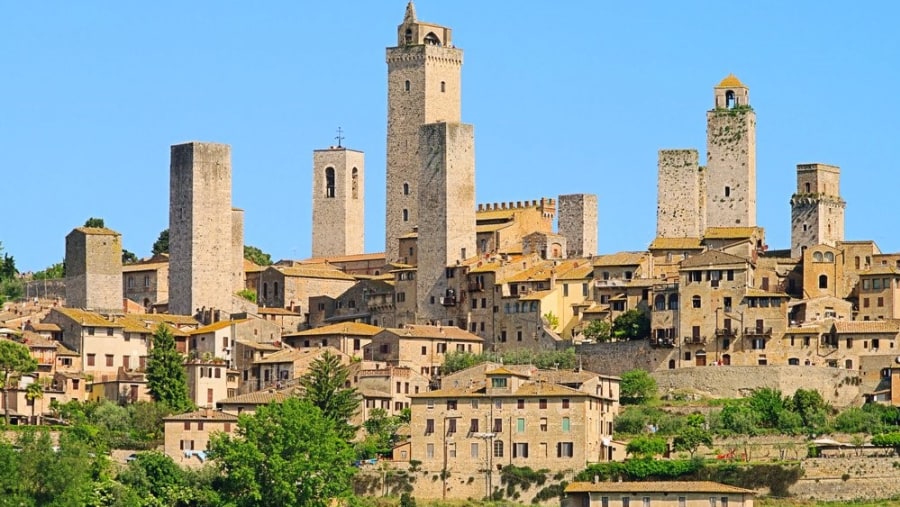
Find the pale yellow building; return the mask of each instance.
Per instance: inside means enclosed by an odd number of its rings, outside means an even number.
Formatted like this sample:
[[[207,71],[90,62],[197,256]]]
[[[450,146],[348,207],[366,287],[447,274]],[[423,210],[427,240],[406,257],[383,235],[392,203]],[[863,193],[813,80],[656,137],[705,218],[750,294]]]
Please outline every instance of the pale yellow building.
[[[565,487],[565,495],[561,502],[561,507],[749,507],[753,507],[756,491],[718,483],[703,481],[651,481],[647,482],[572,482]]]
[[[203,409],[198,411],[171,416],[164,418],[164,453],[181,466],[200,467],[209,460],[207,454],[211,435],[218,432],[232,435],[237,428],[238,416],[231,413],[207,409]]]

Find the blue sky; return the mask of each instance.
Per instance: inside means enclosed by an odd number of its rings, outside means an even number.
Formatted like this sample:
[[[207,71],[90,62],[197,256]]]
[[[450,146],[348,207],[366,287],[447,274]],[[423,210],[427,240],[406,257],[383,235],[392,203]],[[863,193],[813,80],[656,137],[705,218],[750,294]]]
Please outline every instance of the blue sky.
[[[685,2],[508,2],[418,0],[418,19],[453,27],[455,45],[464,49],[463,121],[476,125],[477,202],[528,200],[586,191],[600,196],[600,252],[645,249],[655,234],[657,149],[696,148],[705,155],[705,111],[712,106],[712,87],[731,71],[750,87],[750,100],[757,113],[758,224],[766,228],[770,248],[789,248],[789,198],[795,187],[795,164],[818,161],[841,166],[847,239],[875,239],[883,251],[900,251],[892,189],[900,188],[896,147],[900,134],[898,4],[889,1],[858,4],[813,1]],[[3,207],[0,241],[22,270],[38,270],[64,258],[64,236],[91,216],[104,218],[108,226],[122,233],[124,247],[144,257],[168,222],[169,145],[191,140],[229,143],[233,154],[233,204],[245,210],[245,239],[278,259],[310,256],[311,151],[331,145],[338,125],[345,131],[345,145],[366,152],[366,251],[383,251],[386,82],[385,47],[394,45],[406,0],[348,0],[341,2],[7,2],[0,4],[0,177]]]

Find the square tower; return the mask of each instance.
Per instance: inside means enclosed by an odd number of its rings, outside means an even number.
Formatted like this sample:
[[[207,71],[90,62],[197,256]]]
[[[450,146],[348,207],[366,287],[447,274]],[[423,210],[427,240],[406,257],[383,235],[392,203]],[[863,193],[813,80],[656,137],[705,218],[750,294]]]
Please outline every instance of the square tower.
[[[797,189],[791,198],[791,256],[797,258],[802,256],[804,248],[821,244],[835,247],[844,240],[844,217],[846,204],[839,193],[840,167],[814,163],[797,165]]]
[[[123,312],[122,275],[122,255],[121,234],[107,228],[79,227],[70,232],[66,237],[66,255],[65,259],[66,277],[66,306],[72,308],[80,308],[98,312],[119,314]]]
[[[312,257],[322,257],[352,255],[364,253],[364,153],[338,146],[322,150],[315,150],[313,154],[313,164]]]
[[[232,270],[235,262],[233,235],[235,216],[232,206],[231,192],[232,188],[230,146],[216,143],[191,142],[171,146],[170,183],[169,250],[169,313],[194,316],[201,308],[231,312],[236,280]]]
[[[699,156],[697,150],[688,149],[684,150],[660,150],[658,154],[658,201],[656,238],[698,238],[702,236],[705,217],[702,212],[705,196],[702,191],[705,185],[701,185],[704,175],[699,163]]]
[[[756,227],[756,173],[755,140],[756,116],[749,103],[749,89],[733,75],[729,75],[714,88],[714,108],[707,112],[707,150],[706,227]]]
[[[558,233],[566,238],[567,257],[584,257],[593,255],[598,253],[598,199],[596,194],[570,194],[558,196]]]
[[[445,319],[457,313],[453,307],[459,302],[448,280],[453,277],[452,269],[467,257],[476,255],[474,128],[466,124],[437,123],[422,126],[419,149],[421,161],[419,205],[421,211],[418,232],[418,263],[416,276],[417,318],[433,323],[445,323]]]
[[[415,229],[419,221],[419,153],[419,128],[424,124],[440,122],[459,123],[461,116],[461,84],[460,79],[463,51],[452,46],[451,29],[417,21],[412,1],[407,7],[405,16],[397,31],[397,46],[386,50],[386,60],[388,67],[388,100],[386,186],[386,260],[390,262],[399,260],[399,238]]]

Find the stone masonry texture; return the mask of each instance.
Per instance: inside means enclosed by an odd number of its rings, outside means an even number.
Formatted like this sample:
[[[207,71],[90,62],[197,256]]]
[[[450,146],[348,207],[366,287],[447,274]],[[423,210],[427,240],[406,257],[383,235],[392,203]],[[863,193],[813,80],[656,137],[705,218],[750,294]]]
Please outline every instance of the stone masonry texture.
[[[108,229],[81,227],[73,230],[66,238],[66,307],[80,308],[107,313],[123,313],[122,280],[122,255],[121,234]]]
[[[701,237],[700,181],[703,175],[700,171],[698,151],[692,150],[660,150],[658,156],[658,185],[657,238]]]
[[[340,147],[333,147],[325,150],[315,150],[313,154],[313,176],[312,257],[322,257],[364,254],[364,156],[362,152]]]
[[[566,238],[567,257],[582,257],[598,254],[598,200],[596,194],[571,194],[558,196],[558,228],[559,234]]]

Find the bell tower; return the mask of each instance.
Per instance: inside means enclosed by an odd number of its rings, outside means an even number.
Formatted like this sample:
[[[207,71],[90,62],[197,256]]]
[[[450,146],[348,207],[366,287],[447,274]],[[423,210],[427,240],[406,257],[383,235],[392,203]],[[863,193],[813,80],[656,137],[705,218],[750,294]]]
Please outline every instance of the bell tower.
[[[386,260],[390,262],[399,260],[399,238],[415,229],[419,224],[419,175],[420,171],[419,134],[421,125],[441,122],[458,123],[461,117],[461,68],[463,51],[452,46],[452,29],[443,26],[418,21],[413,4],[410,0],[401,24],[397,27],[397,45],[386,49],[388,72],[387,164],[386,171]]]
[[[756,116],[749,102],[749,89],[731,73],[714,88],[714,108],[707,112],[707,146],[706,227],[756,227],[756,166],[755,145]]]
[[[844,240],[844,215],[846,204],[839,193],[840,167],[814,163],[812,164],[802,164],[797,166],[797,189],[791,198],[791,256],[797,258],[802,257],[803,248],[819,244],[823,244],[836,247],[838,243]]]

